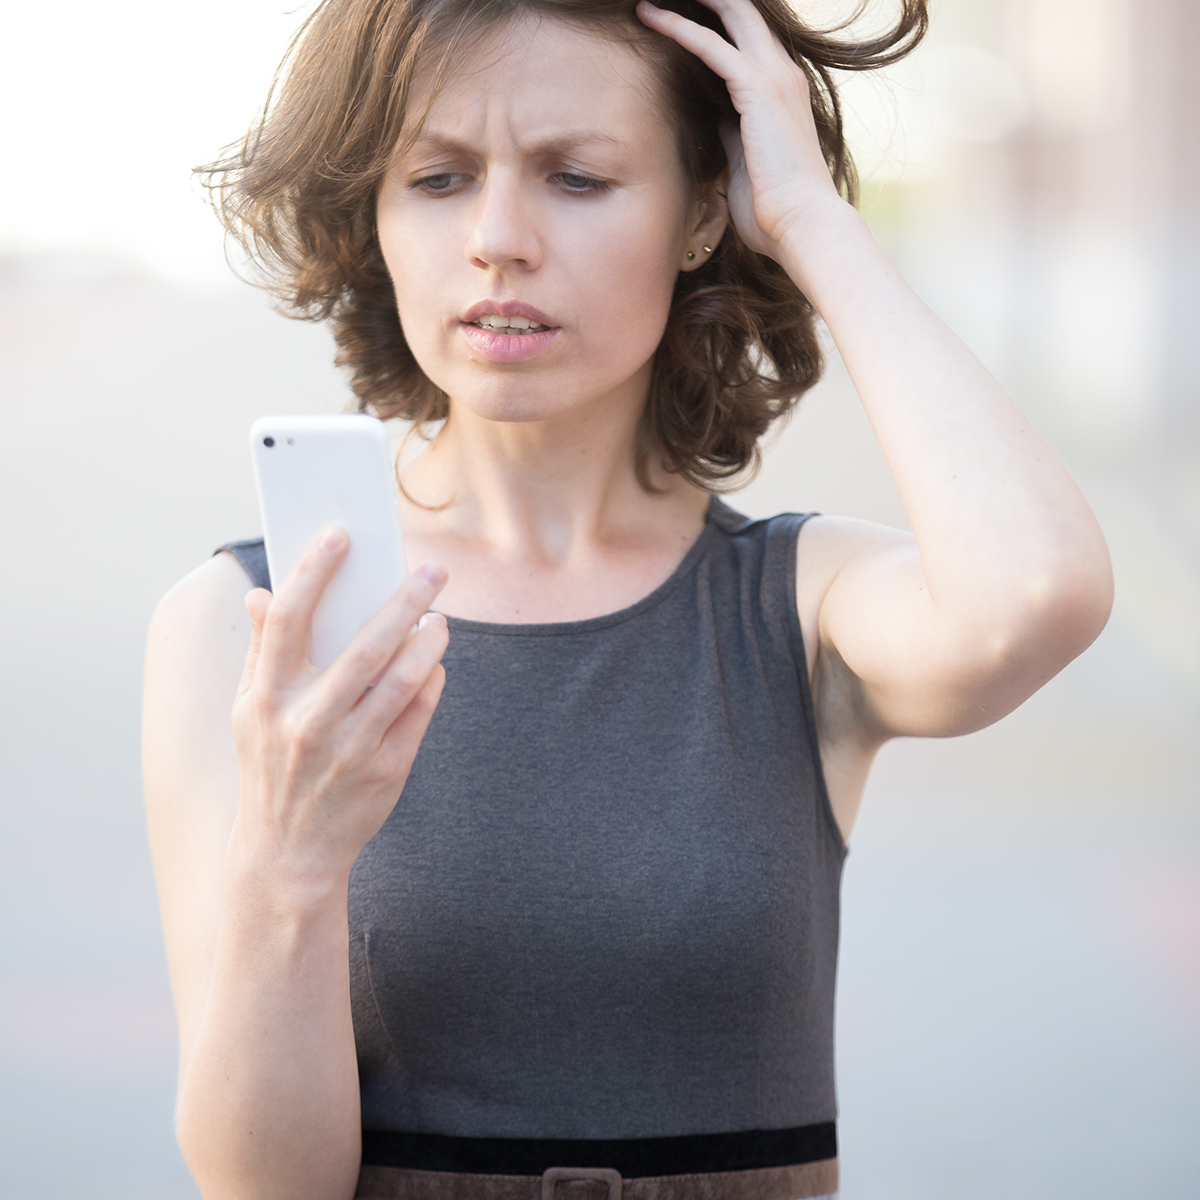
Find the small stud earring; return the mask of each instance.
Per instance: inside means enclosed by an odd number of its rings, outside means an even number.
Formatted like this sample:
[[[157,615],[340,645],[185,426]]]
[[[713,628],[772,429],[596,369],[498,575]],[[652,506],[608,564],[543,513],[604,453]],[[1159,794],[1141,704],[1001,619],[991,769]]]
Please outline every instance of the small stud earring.
[[[694,252],[690,251],[686,254],[689,261],[693,261],[696,256]]]
[[[714,248],[706,244],[703,248],[704,252],[711,254]]]

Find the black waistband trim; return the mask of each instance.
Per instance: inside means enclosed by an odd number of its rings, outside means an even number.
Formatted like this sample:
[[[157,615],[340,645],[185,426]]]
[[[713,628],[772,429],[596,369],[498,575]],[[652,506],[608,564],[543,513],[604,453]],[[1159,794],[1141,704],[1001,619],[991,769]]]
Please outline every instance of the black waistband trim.
[[[434,1134],[363,1130],[363,1164],[447,1172],[511,1175],[540,1175],[549,1167],[607,1167],[628,1178],[720,1172],[788,1166],[837,1157],[836,1123],[829,1122],[793,1128],[654,1138],[604,1140],[468,1138]]]

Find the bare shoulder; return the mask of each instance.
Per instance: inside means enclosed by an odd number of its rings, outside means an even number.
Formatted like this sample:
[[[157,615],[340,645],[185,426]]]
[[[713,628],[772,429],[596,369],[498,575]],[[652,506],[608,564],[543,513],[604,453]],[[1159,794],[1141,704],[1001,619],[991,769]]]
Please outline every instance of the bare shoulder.
[[[213,637],[217,643],[242,637],[248,646],[250,624],[243,600],[253,586],[243,568],[230,553],[218,553],[188,574],[167,592],[155,610],[150,627],[150,642],[176,643],[180,638]]]
[[[200,784],[203,777],[228,778],[233,748],[230,730],[230,715],[250,637],[250,621],[243,602],[251,586],[241,566],[228,554],[218,554],[184,578],[163,597],[153,615],[148,633],[143,716],[143,743],[147,801],[152,810]]]
[[[839,574],[860,555],[894,552],[899,555],[916,555],[915,542],[910,533],[862,519],[820,515],[808,519],[801,528],[797,549],[797,605],[805,643],[810,649],[810,675],[815,672],[820,650],[821,616],[824,602]]]
[[[850,838],[871,763],[883,737],[860,680],[848,666],[828,634],[826,602],[841,578],[865,559],[900,559],[916,555],[914,538],[905,532],[860,519],[818,516],[803,524],[797,546],[797,605],[807,656],[820,754],[831,806],[844,840]]]
[[[147,644],[143,721],[143,770],[148,823],[173,985],[180,1018],[182,1055],[186,1057],[206,992],[219,918],[225,851],[238,808],[237,760],[230,717],[252,629],[243,601],[252,586],[241,566],[228,554],[218,554],[184,578],[165,595],[152,617]]]
[[[159,750],[191,756],[215,751],[213,737],[223,743],[229,730],[229,716],[249,642],[251,625],[243,600],[252,586],[240,565],[228,554],[217,554],[178,583],[161,600],[151,620],[147,643],[144,715],[144,745],[148,778],[158,764]]]

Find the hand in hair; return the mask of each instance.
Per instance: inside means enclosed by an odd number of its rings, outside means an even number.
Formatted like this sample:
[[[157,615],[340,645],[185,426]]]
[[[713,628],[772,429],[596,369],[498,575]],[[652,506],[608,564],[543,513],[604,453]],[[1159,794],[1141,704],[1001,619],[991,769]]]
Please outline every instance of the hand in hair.
[[[719,17],[732,43],[714,29],[641,2],[637,11],[644,22],[697,56],[726,83],[741,126],[725,136],[731,175],[729,211],[741,240],[779,263],[821,316],[850,375],[903,500],[913,534],[840,518],[818,518],[806,524],[797,555],[798,607],[814,667],[814,700],[832,806],[844,833],[852,826],[872,755],[891,736],[956,736],[982,728],[1011,711],[1091,643],[1107,621],[1112,601],[1111,565],[1100,527],[1071,476],[998,382],[907,285],[887,260],[864,220],[839,198],[828,136],[823,157],[817,134],[825,118],[841,132],[830,68],[862,70],[896,60],[924,29],[926,4],[902,0],[902,22],[883,44],[864,48],[794,33],[775,15],[781,0],[699,0]]]
[[[752,0],[701,0],[719,16],[732,41],[682,16],[642,0],[637,6],[638,17],[649,27],[669,37],[694,54],[726,82],[741,124],[721,129],[729,164],[729,210],[739,236],[754,250],[781,262],[784,245],[790,242],[818,211],[845,204],[832,178],[815,125],[807,76],[769,27]]]

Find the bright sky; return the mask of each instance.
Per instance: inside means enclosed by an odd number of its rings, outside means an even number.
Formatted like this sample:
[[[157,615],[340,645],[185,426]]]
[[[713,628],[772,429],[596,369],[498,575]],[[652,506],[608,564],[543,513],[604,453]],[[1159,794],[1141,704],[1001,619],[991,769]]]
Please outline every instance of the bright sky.
[[[290,37],[315,0],[194,0],[60,0],[8,5],[0,61],[0,108],[6,115],[4,164],[0,178],[0,254],[82,254],[116,258],[160,276],[208,286],[236,286],[223,260],[221,231],[189,174],[193,165],[214,159],[222,146],[242,135],[254,115]],[[918,55],[925,65],[905,64],[889,80],[852,78],[845,84],[850,133],[866,175],[896,175],[931,157],[946,137],[1001,136],[1023,112],[1019,83],[1011,69],[984,49],[930,46]],[[958,128],[975,103],[972,129]]]
[[[7,5],[0,63],[0,110],[6,114],[0,196],[0,253],[88,253],[130,260],[155,274],[200,283],[233,282],[223,262],[221,231],[190,178],[190,170],[243,133],[265,95],[272,71],[307,9],[268,0],[57,0],[56,4],[28,3]]]

